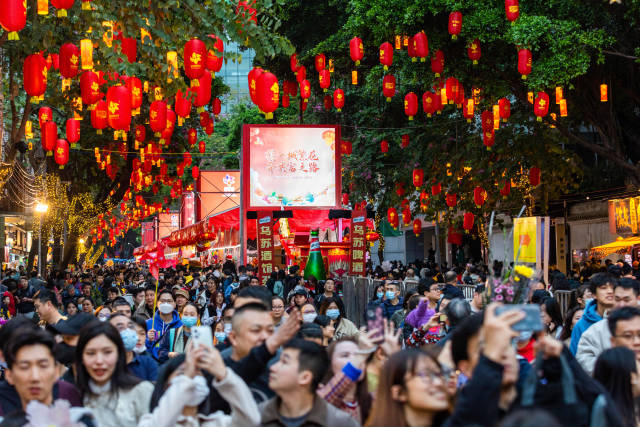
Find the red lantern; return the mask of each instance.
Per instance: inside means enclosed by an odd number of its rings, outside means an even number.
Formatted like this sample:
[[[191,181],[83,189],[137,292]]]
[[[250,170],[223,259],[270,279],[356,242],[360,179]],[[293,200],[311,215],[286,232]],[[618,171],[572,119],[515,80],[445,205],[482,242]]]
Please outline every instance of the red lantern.
[[[59,59],[60,73],[64,78],[69,79],[74,78],[78,74],[80,59],[80,51],[78,47],[74,44],[70,43],[66,43],[61,46],[59,53]]]
[[[217,97],[213,99],[212,110],[215,116],[218,117],[218,116],[221,112],[221,100]]]
[[[258,79],[258,94],[259,106],[262,111],[266,113],[265,117],[269,119],[273,118],[273,112],[278,108],[279,102],[279,86],[277,77],[273,74],[268,72],[263,72]]]
[[[203,69],[203,73],[197,80],[197,84],[194,83],[190,89],[192,91],[196,94],[193,104],[197,107],[199,111],[202,111],[205,105],[209,104],[211,98],[211,94],[212,80],[211,73],[207,70]]]
[[[529,74],[531,73],[532,69],[532,52],[528,49],[520,49],[518,52],[518,72],[522,75],[522,79],[526,79]]]
[[[481,47],[480,42],[477,38],[472,41],[467,50],[468,52],[469,59],[473,61],[473,64],[476,65],[481,57]]]
[[[400,197],[403,197],[405,193],[404,184],[400,182],[395,184],[395,190],[396,194]]]
[[[408,147],[410,142],[409,136],[408,134],[404,134],[402,135],[401,136],[401,146],[402,148],[406,148]]]
[[[354,61],[356,66],[358,66],[363,58],[364,54],[364,49],[362,39],[355,37],[351,39],[349,47],[350,47],[350,56],[353,62]]]
[[[453,77],[446,78],[446,97],[450,105],[458,98],[459,87],[459,83],[457,79]]]
[[[306,67],[302,66],[300,66],[296,74],[296,80],[300,83],[304,80],[306,80]]]
[[[473,230],[474,220],[474,214],[470,212],[466,212],[463,217],[463,228],[467,234],[472,228]]]
[[[352,153],[352,143],[349,141],[344,140],[342,141],[341,142],[341,153],[344,155],[351,155]]]
[[[32,97],[39,97],[45,93],[47,84],[47,71],[45,58],[40,54],[33,54],[26,57],[23,64],[23,80],[24,88],[27,94]]]
[[[539,168],[534,166],[535,167],[530,168],[529,173],[529,182],[531,186],[536,187],[540,185],[541,179],[541,172]]]
[[[69,156],[69,145],[65,139],[57,139],[55,146],[54,159],[59,166],[60,170],[67,164]]]
[[[155,101],[151,103],[149,110],[149,123],[150,127],[157,137],[158,137],[161,132],[166,129],[167,115],[167,104],[163,101]]]
[[[506,16],[509,21],[513,23],[518,19],[519,15],[519,0],[505,0],[505,10]]]
[[[284,108],[288,108],[290,105],[290,101],[289,94],[284,93],[282,97],[282,107]]]
[[[45,106],[41,107],[40,107],[38,112],[39,124],[40,129],[43,129],[43,125],[48,121],[52,121],[52,112],[51,108]]]
[[[495,141],[495,131],[493,127],[491,129],[483,131],[483,144],[487,147],[488,151],[494,145]]]
[[[56,141],[58,138],[57,130],[57,126],[55,122],[51,121],[46,121],[41,131],[41,139],[42,147],[49,157],[52,151],[55,147]]]
[[[107,104],[109,126],[116,130],[124,131],[129,129],[131,121],[131,96],[128,89],[124,86],[113,86],[108,89],[106,98]]]
[[[320,53],[315,56],[315,68],[317,72],[320,72],[325,69],[326,65],[326,59],[324,54]]]
[[[200,141],[199,144],[199,152],[202,154],[204,154],[206,150],[206,145],[204,141]]]
[[[398,220],[397,212],[395,208],[391,207],[387,209],[387,219],[391,226],[392,225],[395,229],[394,224],[396,224]]]
[[[333,99],[331,95],[325,95],[323,99],[323,102],[324,108],[326,111],[330,111],[332,107]]]
[[[69,118],[66,123],[66,136],[69,143],[70,143],[73,148],[80,139],[80,123],[77,119]]]
[[[136,38],[121,38],[121,49],[122,53],[126,56],[129,63],[134,63],[137,59],[137,42]]]
[[[199,175],[199,167],[197,166],[193,166],[192,171],[191,169],[193,179],[196,180],[198,179]]]
[[[402,211],[403,223],[404,226],[408,226],[411,222],[411,211],[409,205],[407,205],[409,204],[405,205]]]
[[[441,183],[436,183],[438,184],[433,185],[431,189],[432,196],[435,196],[441,193]]]
[[[129,77],[126,82],[126,86],[129,91],[131,95],[131,106],[132,110],[135,110],[135,115],[139,114],[139,108],[141,107],[143,100],[143,85],[141,81],[136,77]]]
[[[417,190],[418,189],[423,185],[424,173],[423,169],[414,169],[412,175],[412,179],[413,183]]]
[[[331,81],[330,80],[331,78],[329,70],[325,69],[324,69],[319,72],[319,84],[322,89],[326,92],[327,90],[330,86]]]
[[[428,39],[424,31],[418,33],[413,37],[413,41],[416,57],[420,58],[420,62],[426,62],[426,58],[429,52],[428,43]]]
[[[74,0],[51,0],[52,5],[57,9],[58,9],[57,16],[60,17],[67,17],[67,10],[71,8],[74,4]]]
[[[82,102],[86,105],[92,105],[102,98],[102,94],[100,91],[99,79],[98,74],[92,71],[86,71],[81,74],[80,80],[80,85]]]
[[[448,31],[451,35],[453,40],[457,39],[457,36],[460,34],[462,26],[462,13],[458,11],[455,11],[449,14]]]
[[[386,98],[387,102],[391,102],[391,98],[395,95],[396,89],[396,80],[394,76],[392,75],[385,75],[383,79],[383,94]]]
[[[342,109],[345,103],[344,92],[342,89],[336,89],[334,92],[333,97],[333,101],[334,105],[339,113]]]
[[[215,78],[215,73],[220,71],[223,64],[224,44],[221,39],[214,35],[210,35],[215,41],[213,50],[208,50],[207,55],[206,61],[205,65],[207,69],[213,73]]]
[[[380,63],[382,64],[385,71],[392,65],[393,61],[393,46],[389,42],[385,42],[380,45],[379,51]]]
[[[416,46],[414,42],[414,38],[413,36],[408,39],[408,46],[407,52],[408,50],[408,56],[411,58],[412,62],[416,62],[417,58],[416,57],[417,55],[416,50]]]
[[[508,98],[501,98],[498,102],[500,116],[503,120],[505,123],[511,114],[510,110],[511,104]]]
[[[432,92],[424,92],[422,99],[423,110],[427,115],[427,117],[431,117],[437,111],[436,108],[437,107],[435,99],[437,96],[439,99],[439,95],[437,95]]]
[[[96,103],[95,108],[91,112],[91,122],[92,126],[97,130],[96,134],[102,134],[102,129],[106,128],[108,124],[108,116],[107,103],[105,100],[101,100]]]
[[[404,109],[405,115],[407,115],[409,120],[413,120],[413,117],[417,114],[418,108],[418,99],[416,93],[410,92],[405,96],[404,101]]]
[[[0,24],[8,33],[8,40],[19,40],[18,31],[22,30],[26,24],[27,8],[26,2],[22,0],[8,0],[3,2],[2,7],[0,7]]]
[[[207,55],[206,45],[202,40],[196,39],[191,39],[185,43],[184,50],[184,65],[185,73],[190,80],[198,79],[202,76],[205,70],[205,62]]]
[[[182,90],[178,90],[176,94],[175,103],[175,111],[178,116],[180,120],[189,116],[191,109],[191,102],[189,98],[183,94]]]
[[[426,211],[428,207],[429,201],[429,196],[427,192],[426,191],[422,191],[419,196],[420,206],[422,211]]]
[[[146,129],[144,125],[137,125],[135,128],[135,141],[139,142],[140,143],[144,142],[146,138]],[[134,159],[134,163],[136,159]],[[165,165],[167,164],[163,164],[163,166]]]
[[[474,116],[474,110],[475,108],[473,99],[470,98],[463,102],[463,115],[467,120],[470,124]]]
[[[306,102],[310,96],[311,94],[310,84],[307,80],[303,80],[300,84],[300,97]]]
[[[187,131],[188,141],[189,145],[194,146],[197,141],[198,133],[197,135],[197,130],[193,128],[191,128]]]
[[[485,110],[481,115],[481,122],[483,131],[493,130],[494,126],[494,119],[492,110]]]
[[[445,202],[447,206],[451,209],[452,209],[456,206],[457,202],[457,197],[456,193],[447,193],[445,198]]]
[[[511,183],[509,179],[507,179],[503,187],[500,191],[500,193],[505,199],[510,193],[511,187]]]
[[[435,77],[440,77],[444,70],[444,55],[442,51],[437,49],[431,59],[431,68],[434,73],[435,73]]]
[[[546,116],[548,114],[549,106],[549,95],[544,92],[538,92],[537,96],[534,102],[534,113],[537,117],[537,121],[542,121],[542,117]]]
[[[479,209],[485,202],[486,198],[486,193],[485,191],[482,187],[478,186],[474,188],[473,198],[474,196],[474,202]]]
[[[258,105],[257,88],[257,81],[263,71],[259,68],[253,68],[248,74],[248,81],[250,98],[255,105]]]
[[[384,141],[381,141],[380,146],[381,152],[384,154],[388,152],[388,143],[386,140],[382,140]]]
[[[297,59],[297,54],[295,53],[290,56],[290,68],[293,73],[297,73],[299,66]]]

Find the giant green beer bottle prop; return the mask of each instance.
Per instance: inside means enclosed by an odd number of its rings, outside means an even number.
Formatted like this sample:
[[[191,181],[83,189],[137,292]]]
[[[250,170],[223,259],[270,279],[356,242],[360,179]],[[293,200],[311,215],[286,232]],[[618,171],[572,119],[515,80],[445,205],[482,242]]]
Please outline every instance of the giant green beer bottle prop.
[[[310,250],[304,272],[304,279],[307,280],[313,275],[317,280],[326,280],[326,276],[325,267],[320,248],[319,237],[319,230],[310,230]]]

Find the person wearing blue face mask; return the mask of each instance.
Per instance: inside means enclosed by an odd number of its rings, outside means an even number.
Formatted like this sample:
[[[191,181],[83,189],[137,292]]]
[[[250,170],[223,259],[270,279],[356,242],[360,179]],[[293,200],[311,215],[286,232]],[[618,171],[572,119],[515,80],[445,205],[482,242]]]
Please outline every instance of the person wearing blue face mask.
[[[125,358],[129,371],[135,376],[142,380],[151,381],[156,381],[158,374],[158,364],[152,357],[142,354],[136,354],[134,351],[139,339],[133,320],[126,316],[120,313],[115,313],[110,317],[109,321],[119,332],[122,339],[125,351]]]
[[[398,295],[400,294],[399,283],[394,281],[388,282],[385,286],[385,300],[382,305],[383,310],[383,314],[386,319],[390,319],[396,311],[403,309],[403,299]]]
[[[188,302],[183,309],[181,320],[182,325],[171,329],[165,333],[159,343],[158,358],[160,365],[171,358],[184,353],[191,336],[191,329],[199,324],[199,316],[197,307],[194,303]]]
[[[320,309],[319,314],[325,315],[332,320],[335,327],[335,331],[333,339],[337,340],[343,337],[355,337],[359,334],[359,330],[352,321],[344,317],[344,312],[338,303],[337,299],[333,297],[325,299]]]
[[[364,317],[366,318],[366,313],[370,310],[375,311],[375,309],[383,304],[385,296],[385,286],[383,283],[376,285],[371,299],[368,303],[364,313]]]

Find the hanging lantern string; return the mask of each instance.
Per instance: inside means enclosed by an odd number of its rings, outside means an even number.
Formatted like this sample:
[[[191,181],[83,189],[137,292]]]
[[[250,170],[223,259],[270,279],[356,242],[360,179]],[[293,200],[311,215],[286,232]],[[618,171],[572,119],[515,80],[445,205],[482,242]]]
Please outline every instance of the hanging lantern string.
[[[233,154],[238,154],[238,151],[215,151],[202,153],[198,152],[193,152],[186,151],[182,152],[173,152],[151,153],[147,154],[145,151],[145,156],[147,155],[151,156],[158,155],[162,156],[167,155],[177,155],[181,156],[185,153],[189,153],[193,156],[202,156],[218,154],[218,155]],[[135,154],[139,155],[141,153],[138,151],[122,151],[115,149],[107,150],[109,149],[101,149],[100,152],[102,153],[115,154]],[[95,151],[94,149],[90,149],[77,147],[69,150],[86,151],[94,153]]]

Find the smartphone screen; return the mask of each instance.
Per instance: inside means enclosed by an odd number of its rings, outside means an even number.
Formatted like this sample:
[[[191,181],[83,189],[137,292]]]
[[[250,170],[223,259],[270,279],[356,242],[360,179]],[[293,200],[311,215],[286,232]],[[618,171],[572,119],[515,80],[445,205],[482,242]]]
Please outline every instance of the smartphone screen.
[[[527,331],[536,332],[543,330],[543,326],[539,304],[514,304],[512,305],[504,305],[496,308],[496,314],[499,315],[505,311],[514,310],[522,311],[526,314],[524,318],[512,326],[512,330],[519,332]]]
[[[367,322],[367,327],[369,331],[376,330],[378,331],[373,337],[375,343],[383,340],[384,336],[384,325],[383,320],[382,307],[378,306],[374,309],[368,309],[366,314]]]

